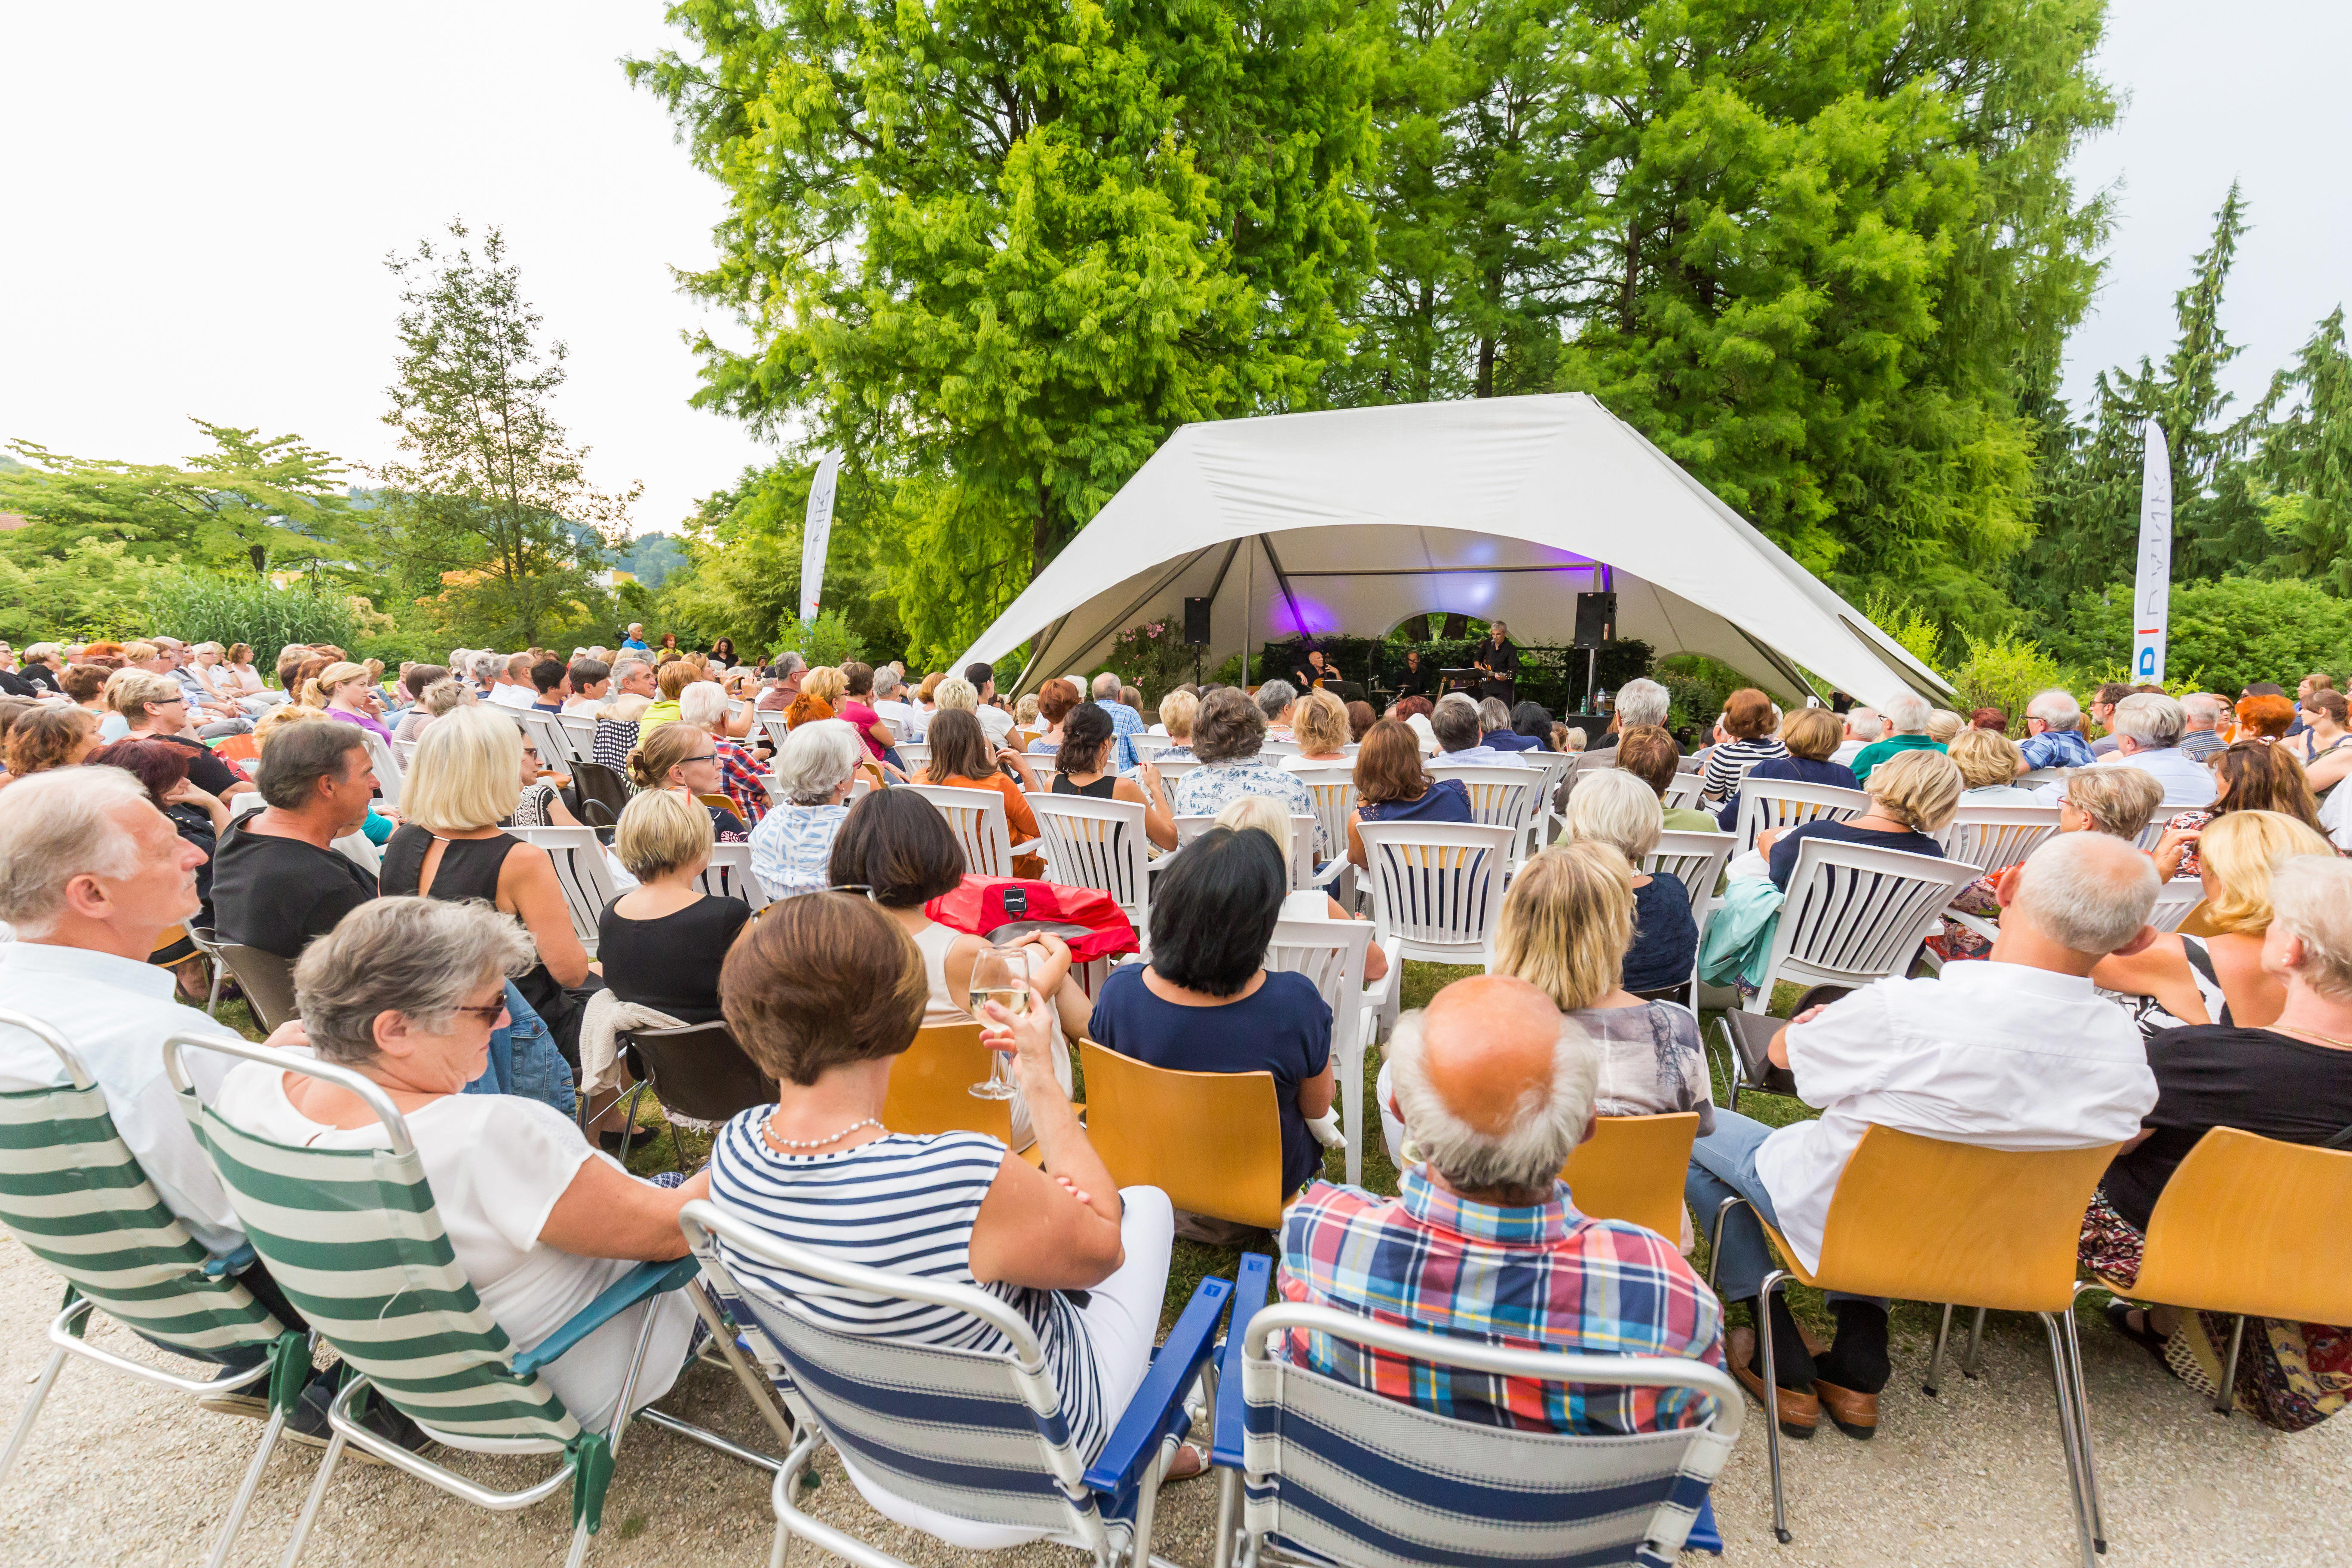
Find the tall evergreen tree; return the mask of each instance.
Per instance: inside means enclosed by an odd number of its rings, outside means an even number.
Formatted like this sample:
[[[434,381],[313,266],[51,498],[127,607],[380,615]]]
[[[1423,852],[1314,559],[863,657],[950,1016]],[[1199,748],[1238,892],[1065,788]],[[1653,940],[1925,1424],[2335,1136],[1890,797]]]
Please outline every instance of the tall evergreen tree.
[[[2275,563],[2280,569],[2316,582],[2336,595],[2352,595],[2352,353],[2347,353],[2344,309],[2338,305],[2300,352],[2294,367],[2275,376],[2266,405],[2285,411],[2264,434],[2257,468],[2273,492],[2266,520],[2282,552]]]

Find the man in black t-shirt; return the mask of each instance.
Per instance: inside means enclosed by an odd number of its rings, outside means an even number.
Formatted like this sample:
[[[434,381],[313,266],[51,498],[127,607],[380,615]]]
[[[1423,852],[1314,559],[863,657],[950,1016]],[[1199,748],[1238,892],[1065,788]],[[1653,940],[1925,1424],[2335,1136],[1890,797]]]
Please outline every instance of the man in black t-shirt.
[[[331,931],[348,911],[378,896],[377,879],[331,847],[332,841],[363,825],[376,782],[357,726],[317,719],[281,726],[270,733],[256,773],[265,808],[238,816],[220,839],[212,874],[216,933],[226,942],[257,947],[292,962],[310,941]]]
[[[1497,621],[1491,624],[1489,639],[1478,647],[1473,657],[1474,663],[1487,672],[1481,696],[1497,699],[1508,708],[1514,700],[1516,679],[1520,659],[1519,650],[1507,638],[1506,623]]]

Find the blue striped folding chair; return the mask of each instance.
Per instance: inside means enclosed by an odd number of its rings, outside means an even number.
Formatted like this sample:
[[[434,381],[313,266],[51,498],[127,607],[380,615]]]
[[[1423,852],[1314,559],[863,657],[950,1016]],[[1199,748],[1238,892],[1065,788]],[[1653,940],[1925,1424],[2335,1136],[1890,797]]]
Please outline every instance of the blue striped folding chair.
[[[1745,1408],[1729,1374],[1692,1360],[1527,1351],[1384,1325],[1328,1308],[1285,1303],[1261,1307],[1271,1265],[1255,1254],[1244,1258],[1218,1386],[1213,1462],[1221,1469],[1215,1566],[1309,1563],[1327,1568],[1489,1568],[1500,1564],[1628,1564],[1669,1568],[1686,1546],[1720,1552],[1706,1493],[1735,1446]],[[1621,1436],[1562,1435],[1468,1423],[1405,1404],[1273,1357],[1269,1342],[1303,1329],[1433,1364],[1560,1384],[1693,1389],[1714,1398],[1712,1417],[1698,1426]]]
[[[622,1278],[543,1342],[518,1354],[457,1263],[404,1118],[376,1084],[347,1068],[258,1045],[176,1035],[164,1041],[166,1067],[248,1237],[281,1289],[353,1372],[330,1405],[331,1441],[281,1563],[294,1568],[347,1444],[460,1499],[496,1511],[521,1510],[570,1487],[573,1526],[568,1568],[578,1568],[601,1524],[603,1501],[624,1432],[635,1415],[749,1462],[772,1468],[775,1462],[654,1410],[631,1412],[631,1398],[654,1324],[653,1298],[685,1288],[772,1427],[788,1442],[792,1432],[696,1284],[693,1258],[645,1264]],[[209,1049],[331,1082],[361,1098],[380,1121],[389,1146],[365,1149],[293,1147],[245,1133],[192,1095],[182,1054],[188,1048]],[[644,1304],[644,1321],[611,1431],[585,1432],[536,1373],[620,1313]],[[484,1454],[562,1456],[555,1473],[518,1491],[496,1492],[383,1437],[359,1422],[357,1403],[373,1391],[446,1447]]]
[[[801,1433],[772,1487],[778,1529],[772,1563],[782,1564],[792,1540],[806,1540],[861,1568],[908,1568],[900,1560],[801,1510],[795,1500],[821,1446],[829,1446],[892,1494],[957,1519],[1030,1531],[1091,1553],[1098,1568],[1148,1564],[1158,1489],[1193,1419],[1186,1403],[1211,1358],[1231,1284],[1202,1280],[1091,1466],[1074,1449],[1039,1346],[1026,1321],[994,1296],[962,1285],[929,1281],[849,1264],[767,1236],[698,1201],[686,1205],[680,1221],[709,1288],[793,1413]],[[835,1333],[738,1287],[719,1255],[719,1243],[738,1255],[842,1289],[958,1310],[988,1323],[1013,1347],[1008,1353],[906,1345]]]
[[[0,1225],[66,1281],[65,1305],[47,1329],[52,1350],[0,1456],[0,1483],[8,1476],[69,1356],[188,1395],[213,1396],[265,1384],[271,1405],[260,1445],[227,1513],[209,1561],[213,1568],[226,1561],[263,1470],[311,1370],[308,1336],[286,1327],[227,1272],[246,1258],[213,1262],[161,1199],[119,1134],[101,1090],[64,1037],[42,1020],[0,1009],[0,1022],[35,1036],[57,1054],[71,1082],[66,1087],[0,1093]],[[163,1345],[214,1353],[243,1348],[268,1352],[267,1359],[249,1370],[210,1380],[184,1377],[91,1346],[82,1337],[96,1310]]]

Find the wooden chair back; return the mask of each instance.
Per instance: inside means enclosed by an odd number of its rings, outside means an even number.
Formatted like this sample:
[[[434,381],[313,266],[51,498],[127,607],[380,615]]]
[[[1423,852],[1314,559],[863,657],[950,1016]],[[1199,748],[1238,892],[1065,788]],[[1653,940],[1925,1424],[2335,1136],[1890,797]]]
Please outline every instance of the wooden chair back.
[[[1278,1226],[1288,1194],[1282,1190],[1282,1133],[1274,1078],[1270,1071],[1236,1074],[1184,1072],[1155,1068],[1082,1038],[1080,1050],[1087,1093],[1088,1138],[1118,1184],[1160,1186],[1179,1209],[1269,1229]]]
[[[1641,1225],[1674,1244],[1679,1240],[1684,1202],[1684,1183],[1698,1124],[1696,1111],[1642,1116],[1597,1118],[1594,1135],[1573,1149],[1561,1172],[1577,1211],[1591,1217],[1621,1220]]]
[[[2291,1144],[2231,1128],[2212,1128],[2202,1137],[2167,1183],[2151,1218],[2135,1297],[2197,1310],[2328,1324],[2352,1323],[2352,1275],[2326,1216],[2344,1214],[2352,1203],[2352,1152]]]
[[[890,1131],[926,1136],[958,1131],[982,1132],[1010,1145],[1012,1136],[1010,1101],[973,1097],[969,1087],[990,1077],[992,1053],[981,1043],[982,1029],[979,1023],[925,1026],[918,1030],[914,1044],[893,1063],[881,1121]]]

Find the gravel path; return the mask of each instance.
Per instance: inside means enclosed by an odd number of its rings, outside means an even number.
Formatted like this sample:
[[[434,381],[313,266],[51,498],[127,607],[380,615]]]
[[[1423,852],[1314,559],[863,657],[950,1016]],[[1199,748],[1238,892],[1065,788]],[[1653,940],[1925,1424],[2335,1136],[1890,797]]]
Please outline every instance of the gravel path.
[[[1925,1343],[1899,1338],[1882,1436],[1863,1446],[1825,1426],[1811,1443],[1786,1445],[1793,1544],[1771,1542],[1762,1428],[1753,1420],[1715,1495],[1731,1561],[1790,1568],[1883,1564],[2063,1565],[2074,1561],[2063,1471],[2038,1324],[1996,1317],[1982,1379],[1968,1383],[1949,1369],[1940,1400],[1918,1394]],[[2213,1415],[2134,1347],[2095,1331],[2084,1342],[2097,1452],[2116,1568],[2334,1562],[2352,1551],[2341,1505],[2352,1467],[2352,1423],[2336,1422],[2293,1437]],[[260,1428],[199,1411],[82,1365],[66,1372],[0,1501],[0,1563],[14,1568],[148,1568],[198,1563]],[[763,1563],[772,1529],[766,1477],[654,1428],[630,1435],[591,1562],[606,1568]],[[561,1563],[568,1519],[562,1496],[517,1516],[493,1517],[386,1470],[343,1467],[304,1560],[321,1568],[531,1568]],[[0,1236],[0,1310],[19,1329],[0,1344],[0,1422],[10,1422],[41,1362],[58,1287],[15,1242]],[[984,1556],[943,1549],[888,1526],[866,1509],[835,1467],[826,1467],[815,1504],[826,1517],[917,1563],[1078,1564],[1078,1554],[1052,1547]],[[275,1563],[316,1466],[313,1451],[289,1447],[272,1462],[232,1562],[245,1568]],[[773,1443],[725,1373],[698,1366],[667,1404],[680,1415],[757,1448]],[[1205,1568],[1213,1484],[1198,1481],[1171,1489],[1161,1507],[1159,1553]],[[486,1482],[512,1485],[539,1471],[524,1461],[471,1461]],[[121,1349],[139,1342],[110,1324],[93,1342]]]

